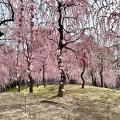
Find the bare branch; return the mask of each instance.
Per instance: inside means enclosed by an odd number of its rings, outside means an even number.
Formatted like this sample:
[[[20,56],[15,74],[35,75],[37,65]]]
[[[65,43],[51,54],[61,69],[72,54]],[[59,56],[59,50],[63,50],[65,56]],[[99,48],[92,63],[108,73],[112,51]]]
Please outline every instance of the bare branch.
[[[47,36],[48,39],[56,43],[59,43],[54,40],[55,39],[50,38]]]
[[[9,4],[8,2],[8,4],[10,7],[12,14],[12,15],[10,19],[6,19],[0,22],[0,25],[5,24],[5,23],[10,21],[14,21],[14,12],[13,7],[10,2]],[[5,4],[5,3],[4,2],[4,4]],[[7,3],[6,2],[6,4],[7,4]]]

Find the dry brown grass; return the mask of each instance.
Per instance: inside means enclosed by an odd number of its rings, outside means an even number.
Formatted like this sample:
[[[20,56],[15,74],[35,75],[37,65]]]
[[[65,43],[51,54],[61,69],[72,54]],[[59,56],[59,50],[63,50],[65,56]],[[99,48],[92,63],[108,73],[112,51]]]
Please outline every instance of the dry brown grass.
[[[81,85],[66,85],[65,90],[66,88],[66,92],[67,98],[60,98],[56,97],[58,89],[58,85],[50,85],[45,88],[44,89],[41,85],[39,88],[34,88],[35,93],[31,94],[27,94],[27,109],[28,119],[26,118],[25,117],[23,113],[25,112],[24,97],[24,91],[23,89],[21,93],[17,93],[9,92],[0,94],[0,108],[1,106],[0,115],[0,120],[29,120],[79,120],[119,120],[120,118],[120,92],[119,90],[115,90],[104,88],[95,87],[89,86],[85,86],[85,89],[81,89]]]

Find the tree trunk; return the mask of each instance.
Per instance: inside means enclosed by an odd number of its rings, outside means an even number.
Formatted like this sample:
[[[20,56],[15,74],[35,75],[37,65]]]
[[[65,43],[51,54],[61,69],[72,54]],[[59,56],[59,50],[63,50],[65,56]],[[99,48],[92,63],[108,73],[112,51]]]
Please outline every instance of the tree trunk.
[[[92,69],[90,73],[92,78],[92,84],[93,86],[97,86],[96,83],[96,78],[94,78],[93,69]]]
[[[59,38],[59,42],[58,46],[57,55],[58,66],[60,71],[61,77],[60,85],[59,86],[58,95],[59,97],[63,97],[65,94],[64,85],[67,83],[68,79],[65,69],[63,65],[62,56],[62,51],[66,44],[64,44],[63,39],[64,41],[63,28],[64,30],[62,20],[63,15],[62,17],[62,11],[63,7],[61,2],[57,1],[58,5],[57,9],[58,11],[59,16],[58,21],[58,26]]]
[[[43,83],[44,87],[46,87],[46,83],[45,76],[45,64],[43,62]]]
[[[32,93],[33,93],[33,83],[34,83],[33,79],[31,75],[29,75],[29,81],[30,79],[29,84],[29,92]]]
[[[22,91],[21,90],[21,86],[19,82],[18,87],[18,92]]]
[[[83,75],[84,75],[86,64],[85,60],[82,58],[83,64],[83,70],[81,74],[81,78],[83,83],[82,84],[82,88],[84,88],[85,82]]]
[[[101,87],[104,87],[103,76],[103,67],[101,67],[100,75],[101,81]]]
[[[29,92],[32,93],[33,93],[33,82],[30,82],[29,88]]]
[[[94,80],[93,69],[92,69],[90,73],[92,80],[92,84],[94,87]]]
[[[37,80],[37,87],[39,87],[39,82]]]
[[[57,97],[58,96],[59,97],[63,97],[64,95],[64,84],[60,83],[58,93]]]
[[[18,78],[17,84],[18,88],[18,92],[22,91],[21,90],[21,82]]]
[[[2,93],[2,86],[0,86],[0,93]]]
[[[33,93],[33,85],[34,81],[31,74],[31,70],[30,67],[31,63],[27,58],[28,66],[28,72],[29,84],[29,92],[32,93]]]
[[[104,87],[103,76],[103,59],[101,59],[101,68],[100,73],[101,83],[101,87]]]
[[[67,78],[68,80],[67,75],[64,70],[62,70],[61,75],[61,79],[58,92],[58,97],[63,97],[65,94],[64,86],[67,82]]]

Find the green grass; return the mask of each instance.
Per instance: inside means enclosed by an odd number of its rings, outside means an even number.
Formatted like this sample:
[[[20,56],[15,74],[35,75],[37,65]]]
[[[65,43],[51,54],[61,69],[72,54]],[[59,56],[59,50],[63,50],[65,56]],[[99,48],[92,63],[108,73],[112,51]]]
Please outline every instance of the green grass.
[[[18,90],[15,86],[14,88],[7,89],[6,92],[18,92]],[[21,85],[23,86],[21,86],[21,91],[25,90],[26,86]]]
[[[119,98],[120,98],[120,90],[115,90],[107,88],[96,87],[90,86],[85,86],[85,88],[83,89],[81,89],[81,85],[73,85],[69,84],[65,86],[66,94],[66,95],[74,98],[77,99],[83,98],[83,97],[90,100],[106,100],[106,98],[108,102],[113,101]],[[44,89],[43,85],[38,86],[40,87],[34,87],[33,90],[35,95],[41,98],[51,98],[55,96],[57,96],[58,88],[60,86],[56,85],[47,85]],[[25,86],[22,86],[21,89],[21,93],[28,92],[29,94],[29,88],[25,89]],[[6,91],[7,92],[17,92],[17,88],[12,88]]]
[[[33,95],[34,93],[35,97],[45,98],[50,99],[48,98],[52,98],[56,96],[57,96],[58,89],[58,85],[47,85],[44,89],[43,85],[41,85],[38,87],[34,86],[33,91],[34,91]],[[26,89],[26,86],[22,86],[21,88],[21,92],[19,93],[25,93],[25,92],[29,93],[29,88]],[[17,88],[12,88],[10,89],[9,89],[5,92],[16,92],[17,94]]]

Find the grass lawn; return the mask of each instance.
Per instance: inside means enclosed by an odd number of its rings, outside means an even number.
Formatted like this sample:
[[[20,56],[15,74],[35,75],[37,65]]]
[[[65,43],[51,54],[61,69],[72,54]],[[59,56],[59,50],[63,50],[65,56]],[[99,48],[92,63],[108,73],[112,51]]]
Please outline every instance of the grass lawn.
[[[120,97],[120,90],[111,89],[107,88],[96,87],[92,86],[85,86],[85,88],[83,89],[81,89],[81,85],[79,85],[69,84],[65,86],[66,94],[66,96],[68,96],[72,97],[76,99],[78,99],[82,97],[82,98],[86,98],[92,100],[99,100],[103,99],[101,100],[106,99],[104,100],[108,99],[106,100],[111,101],[115,100]],[[38,95],[38,97],[43,98],[51,98],[57,95],[58,89],[59,86],[57,85],[47,85],[44,89],[43,85],[38,86],[40,87],[35,87],[33,88],[34,94],[34,95]],[[21,93],[25,93],[25,92],[29,93],[29,88],[25,89],[25,86],[22,86],[21,89]],[[17,92],[17,88],[12,88],[6,91],[7,92]]]
[[[66,107],[60,110],[64,110],[68,106],[66,115],[68,115],[66,120],[70,120],[68,113],[69,114],[73,115],[70,117],[73,118],[75,117],[75,119],[70,119],[73,120],[120,120],[120,90],[116,90],[112,89],[104,88],[89,86],[85,86],[85,88],[83,89],[81,89],[81,85],[71,85],[69,84],[65,86],[66,94],[67,97],[65,98],[60,98],[56,97],[57,95],[59,85],[48,85],[44,88],[42,85],[37,88],[38,87],[34,87],[34,93],[32,93],[35,99],[39,100],[42,99],[49,101],[56,102],[61,105],[63,105]],[[18,89],[14,88],[6,92],[12,93],[14,93],[13,92],[17,94],[17,90]],[[20,94],[25,93],[26,89],[25,91],[24,86],[22,86],[22,89]],[[79,119],[81,115],[83,116],[81,117],[83,118]],[[29,89],[27,89],[27,92],[29,92]],[[32,95],[30,94],[28,93],[28,95]]]

